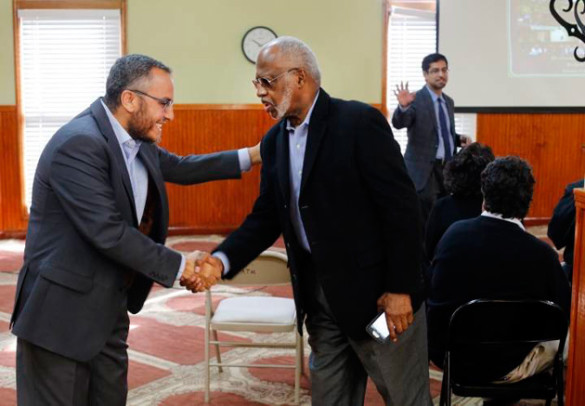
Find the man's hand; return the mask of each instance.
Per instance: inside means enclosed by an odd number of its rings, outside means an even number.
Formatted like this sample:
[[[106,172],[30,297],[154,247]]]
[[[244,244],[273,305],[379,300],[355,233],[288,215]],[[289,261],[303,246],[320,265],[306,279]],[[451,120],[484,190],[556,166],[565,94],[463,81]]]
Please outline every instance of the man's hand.
[[[415,93],[409,92],[408,85],[407,81],[405,85],[401,80],[400,86],[396,84],[396,88],[394,92],[399,104],[404,108],[408,107],[415,99]]]
[[[198,275],[206,290],[207,289],[216,284],[221,279],[224,269],[222,261],[218,258],[207,255],[201,259],[196,262],[199,268]]]
[[[386,292],[378,299],[377,303],[379,310],[383,310],[385,313],[391,340],[395,343],[398,339],[398,335],[403,333],[413,322],[414,318],[410,295],[407,294],[390,293]]]
[[[248,151],[252,165],[260,164],[262,163],[262,159],[260,153],[260,141],[259,143],[252,147],[248,147]]]
[[[460,135],[459,137],[460,141],[460,145],[463,149],[464,148],[470,145],[472,142],[471,138],[465,135]]]
[[[199,270],[198,266],[197,261],[209,255],[208,253],[196,250],[190,253],[186,256],[186,261],[184,270],[182,275],[180,279],[180,285],[185,287],[194,293],[199,292],[205,290],[205,285],[203,281],[199,278],[198,274]]]

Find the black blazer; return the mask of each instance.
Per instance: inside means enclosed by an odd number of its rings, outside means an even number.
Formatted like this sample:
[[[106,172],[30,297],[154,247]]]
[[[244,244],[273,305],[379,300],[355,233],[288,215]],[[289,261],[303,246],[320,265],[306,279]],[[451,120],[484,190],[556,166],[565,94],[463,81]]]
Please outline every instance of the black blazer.
[[[415,225],[419,223],[417,198],[412,182],[408,177],[400,151],[386,119],[375,108],[359,102],[333,99],[322,88],[310,119],[299,201],[300,212],[309,242],[316,275],[322,286],[328,302],[342,329],[352,337],[365,337],[365,327],[377,313],[376,301],[383,292],[400,292],[412,294],[415,311],[420,304],[421,277],[419,267],[421,241],[419,231]],[[303,251],[295,234],[290,218],[289,149],[285,119],[268,131],[262,141],[261,150],[263,161],[260,192],[253,209],[242,225],[217,248],[228,256],[231,266],[228,278],[234,275],[283,234],[286,245],[300,328],[303,320],[302,288],[303,284],[299,260]]]
[[[153,227],[149,238],[138,231],[134,200],[130,180],[120,146],[99,98],[89,108],[60,129],[49,141],[40,158],[34,179],[33,194],[23,265],[19,275],[12,321],[14,334],[38,346],[79,361],[88,361],[103,348],[126,301],[128,309],[134,313],[140,310],[154,281],[168,287],[172,286],[181,262],[180,254],[164,246],[168,223],[168,204],[164,181],[189,184],[217,179],[236,178],[240,176],[237,152],[182,157],[174,155],[153,144],[142,143],[138,154],[148,172],[150,185],[157,196]],[[136,272],[134,283],[127,289],[128,276]]]
[[[432,260],[436,246],[444,234],[451,225],[457,221],[475,217],[481,214],[483,198],[482,196],[460,198],[449,195],[441,198],[436,201],[432,209],[427,222],[425,234],[425,251],[429,260]]]
[[[547,233],[550,238],[558,249],[565,247],[563,258],[566,263],[572,268],[573,262],[576,213],[573,191],[576,188],[584,188],[584,179],[570,184],[566,188],[564,194],[555,207],[552,217],[549,224]]]
[[[437,366],[442,366],[445,349],[449,319],[456,308],[472,299],[526,299],[549,300],[561,306],[568,316],[570,308],[570,291],[568,282],[559,262],[557,254],[549,245],[523,230],[515,224],[503,220],[480,216],[476,218],[456,222],[449,228],[437,246],[431,269],[431,290],[427,305],[429,356]],[[532,343],[524,349],[511,351],[504,349],[468,361],[467,368],[479,379],[490,381],[500,378],[519,365],[532,348]],[[539,323],[538,315],[534,314],[534,322]]]
[[[408,172],[414,183],[417,191],[421,191],[426,185],[431,173],[436,157],[438,145],[438,137],[437,120],[433,100],[426,86],[417,92],[413,103],[403,112],[398,106],[394,112],[392,119],[393,126],[398,129],[406,127],[408,140],[404,157]],[[455,131],[454,108],[454,100],[443,93],[448,113],[449,124],[454,147],[460,146],[460,137]]]

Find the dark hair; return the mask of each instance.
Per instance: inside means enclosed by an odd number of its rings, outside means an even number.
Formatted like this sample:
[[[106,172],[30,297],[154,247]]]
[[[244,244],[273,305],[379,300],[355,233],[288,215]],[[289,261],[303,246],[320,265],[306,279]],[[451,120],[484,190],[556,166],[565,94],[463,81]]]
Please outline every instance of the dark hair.
[[[422,70],[427,73],[431,64],[440,61],[444,61],[448,66],[448,61],[446,57],[443,55],[439,53],[435,53],[427,55],[423,58],[422,63]]]
[[[115,110],[120,104],[120,96],[123,91],[136,83],[136,82],[148,77],[153,68],[158,68],[171,74],[171,69],[159,61],[147,56],[138,54],[130,54],[117,59],[111,68],[107,79],[106,88],[105,103],[111,110]]]
[[[480,143],[474,142],[465,148],[460,152],[450,161],[446,165],[444,169],[444,183],[446,191],[456,197],[464,198],[481,196],[481,173],[489,163],[493,161],[495,157],[490,147]]]
[[[506,157],[497,159],[488,165],[481,175],[482,190],[484,197],[484,206],[486,210],[493,213],[500,214],[505,218],[516,218],[523,219],[528,212],[532,198],[535,181],[531,168],[527,161],[515,156],[508,156]]]

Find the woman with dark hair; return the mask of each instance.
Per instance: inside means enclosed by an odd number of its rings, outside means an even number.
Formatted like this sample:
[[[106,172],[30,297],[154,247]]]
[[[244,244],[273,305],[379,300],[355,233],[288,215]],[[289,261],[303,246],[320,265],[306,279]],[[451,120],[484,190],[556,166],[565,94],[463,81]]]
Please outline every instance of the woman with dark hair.
[[[429,261],[433,258],[436,245],[450,225],[459,220],[476,217],[481,214],[483,197],[481,191],[480,175],[487,165],[495,159],[494,155],[490,147],[480,143],[474,142],[464,149],[446,164],[444,171],[444,182],[446,191],[448,195],[436,201],[430,215],[426,228],[426,235],[425,246],[427,257]]]

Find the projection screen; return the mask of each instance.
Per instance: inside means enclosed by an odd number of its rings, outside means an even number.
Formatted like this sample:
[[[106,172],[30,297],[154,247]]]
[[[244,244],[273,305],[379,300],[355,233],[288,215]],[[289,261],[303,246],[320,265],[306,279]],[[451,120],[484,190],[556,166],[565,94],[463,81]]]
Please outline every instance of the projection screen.
[[[549,8],[551,0],[439,0],[438,5],[438,50],[448,58],[450,71],[449,83],[446,91],[455,98],[458,112],[507,111],[585,111],[585,62],[578,62],[574,56],[575,48],[578,57],[585,57],[585,43],[573,36],[569,36],[566,29],[554,18]],[[575,7],[578,12],[577,17],[585,19],[585,2],[573,1],[571,10],[563,12],[570,4],[569,0],[557,0],[555,8],[560,16],[569,23],[576,24]]]

